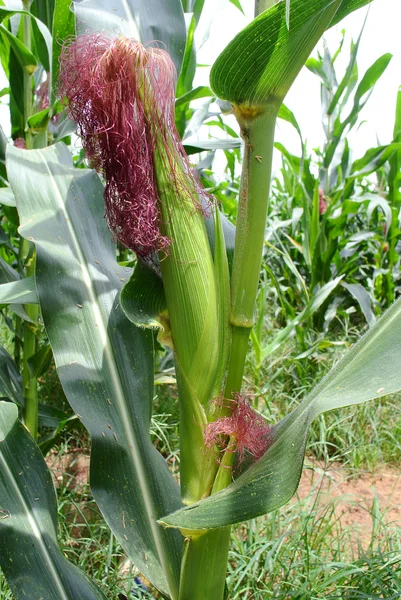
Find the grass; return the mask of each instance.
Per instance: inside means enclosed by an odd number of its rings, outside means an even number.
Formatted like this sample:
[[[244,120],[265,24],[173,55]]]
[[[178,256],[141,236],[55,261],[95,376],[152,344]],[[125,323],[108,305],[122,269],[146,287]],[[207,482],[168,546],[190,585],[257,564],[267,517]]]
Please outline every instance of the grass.
[[[395,467],[401,457],[401,404],[398,396],[323,415],[312,427],[308,450],[308,460],[313,472],[313,479],[306,495],[273,513],[233,529],[228,571],[228,599],[233,600],[247,599],[310,600],[324,598],[335,600],[385,599],[400,598],[401,584],[398,574],[401,567],[401,528],[388,526],[385,508],[377,501],[366,507],[366,520],[372,532],[370,539],[362,543],[355,534],[345,528],[336,508],[336,501],[325,493],[323,482],[332,461],[344,463],[351,474],[374,469],[382,463]],[[77,485],[74,460],[58,483],[57,492],[59,504],[59,540],[64,555],[96,581],[109,599],[158,598],[156,591],[143,592],[135,570],[105,523],[92,497],[87,483]],[[250,356],[246,385],[254,396],[257,406],[271,422],[276,422],[295,406],[329,367],[340,358],[346,346],[327,345],[306,359],[294,360],[294,340],[290,340],[256,376],[252,367],[252,352]],[[166,458],[175,473],[178,469],[178,411],[174,386],[157,386],[152,432],[154,443]],[[78,431],[67,435],[56,451],[60,460],[89,453],[89,438]],[[53,370],[42,382],[42,390],[49,400],[64,399]],[[13,598],[0,574],[0,600]],[[346,328],[347,342],[354,342],[356,337],[352,329]],[[323,468],[316,468],[316,459],[323,461]],[[338,340],[338,331],[331,338]]]

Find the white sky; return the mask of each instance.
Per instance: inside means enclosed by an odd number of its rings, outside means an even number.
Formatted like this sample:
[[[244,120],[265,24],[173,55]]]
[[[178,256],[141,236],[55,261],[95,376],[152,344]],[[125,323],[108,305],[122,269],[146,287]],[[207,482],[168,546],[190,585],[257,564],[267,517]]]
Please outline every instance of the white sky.
[[[357,132],[350,136],[351,146],[354,151],[354,158],[361,156],[368,148],[376,145],[376,135],[382,144],[391,142],[394,122],[395,104],[397,91],[401,83],[401,0],[374,0],[370,6],[369,13],[358,55],[360,77],[372,63],[383,54],[389,52],[394,55],[386,72],[379,81],[362,114],[362,118],[367,121]],[[242,0],[242,5],[246,14],[246,18],[227,0],[206,0],[204,14],[211,14],[219,6],[214,15],[209,38],[198,53],[198,62],[212,64],[214,59],[225,46],[253,17],[254,0]],[[324,140],[320,117],[320,84],[317,77],[304,68],[287,96],[285,103],[294,113],[310,148],[318,146]],[[341,30],[346,29],[346,40],[342,54],[346,60],[351,38],[357,39],[368,9],[362,8],[350,15],[338,25],[326,33],[325,38],[332,53],[337,48],[341,38]],[[299,153],[299,144],[298,137],[291,126],[280,120],[276,130],[276,139],[282,142],[294,153]],[[197,84],[208,85],[208,69],[201,69],[197,77]],[[338,60],[335,64],[346,68],[346,62]],[[274,165],[278,166],[277,156]]]

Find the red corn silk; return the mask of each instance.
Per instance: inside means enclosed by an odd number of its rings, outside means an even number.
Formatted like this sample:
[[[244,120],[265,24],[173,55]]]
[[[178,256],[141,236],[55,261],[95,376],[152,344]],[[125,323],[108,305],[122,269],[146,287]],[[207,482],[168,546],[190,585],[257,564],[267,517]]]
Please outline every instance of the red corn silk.
[[[15,139],[13,143],[16,148],[22,149],[26,149],[26,142],[24,138],[20,137],[19,137]]]
[[[264,419],[253,410],[250,405],[248,399],[238,393],[231,403],[232,409],[231,415],[227,417],[222,417],[213,422],[207,424],[204,433],[205,446],[209,448],[217,444],[223,443],[227,436],[231,436],[235,438],[235,447],[238,454],[239,462],[243,459],[246,451],[256,460],[262,457],[266,451],[270,443],[270,433],[271,429]],[[231,450],[228,446],[227,450]]]
[[[160,233],[159,199],[154,171],[154,160],[153,155],[156,143],[163,144],[167,158],[166,173],[176,189],[184,185],[183,176],[174,172],[176,163],[170,157],[172,145],[180,157],[183,167],[184,177],[190,177],[194,183],[195,195],[202,193],[190,167],[174,124],[174,108],[176,77],[175,67],[167,53],[159,48],[146,48],[136,41],[122,36],[113,39],[97,34],[79,37],[71,44],[63,48],[60,59],[59,96],[67,99],[69,115],[77,124],[87,154],[93,167],[104,175],[106,181],[105,194],[106,218],[110,229],[116,238],[140,256],[146,256],[156,251],[168,252],[170,240]],[[198,197],[193,201],[199,203]]]

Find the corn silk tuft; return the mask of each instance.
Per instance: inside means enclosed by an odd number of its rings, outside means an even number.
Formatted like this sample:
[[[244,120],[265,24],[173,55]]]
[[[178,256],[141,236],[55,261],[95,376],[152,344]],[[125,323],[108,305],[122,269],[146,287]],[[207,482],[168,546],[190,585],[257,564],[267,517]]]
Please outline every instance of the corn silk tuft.
[[[223,445],[228,436],[233,440],[227,447],[225,451],[236,450],[240,462],[242,461],[246,452],[248,453],[256,460],[260,459],[266,451],[270,444],[270,436],[271,428],[262,416],[256,413],[251,407],[247,398],[237,393],[233,400],[227,401],[232,411],[231,415],[226,417],[222,417],[213,422],[207,424],[204,433],[204,438],[206,447],[211,448],[216,444]]]
[[[100,34],[82,36],[63,48],[60,59],[59,96],[67,99],[69,116],[77,123],[78,130],[91,165],[105,177],[106,185],[104,193],[107,223],[114,236],[124,245],[133,250],[140,256],[145,257],[156,251],[167,252],[171,241],[160,233],[160,222],[159,197],[154,170],[154,149],[160,144],[165,158],[163,166],[171,183],[177,192],[189,194],[197,208],[201,206],[200,197],[206,197],[190,166],[175,126],[174,115],[176,76],[175,67],[168,54],[162,49],[146,47],[136,41],[122,36],[112,39]],[[180,159],[177,169],[177,155]]]

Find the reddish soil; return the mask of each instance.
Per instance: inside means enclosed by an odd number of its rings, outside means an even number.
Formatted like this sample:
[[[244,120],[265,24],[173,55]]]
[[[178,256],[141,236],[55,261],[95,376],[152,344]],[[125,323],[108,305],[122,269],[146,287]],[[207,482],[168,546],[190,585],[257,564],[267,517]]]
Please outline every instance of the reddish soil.
[[[309,462],[303,472],[298,492],[298,498],[302,500],[319,493],[319,508],[323,510],[330,505],[334,506],[335,515],[340,530],[349,534],[354,548],[359,545],[365,551],[373,538],[382,526],[386,527],[387,532],[401,528],[401,472],[384,464],[373,473],[358,473],[354,475],[341,464],[333,463],[328,469],[324,469],[315,462]]]

